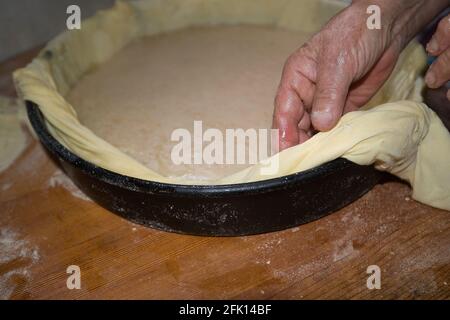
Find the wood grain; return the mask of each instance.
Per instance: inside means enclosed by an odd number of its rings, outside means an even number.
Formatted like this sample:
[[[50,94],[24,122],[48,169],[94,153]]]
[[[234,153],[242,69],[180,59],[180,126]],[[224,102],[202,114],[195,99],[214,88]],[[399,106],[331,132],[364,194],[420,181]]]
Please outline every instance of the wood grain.
[[[162,232],[135,225],[84,199],[48,158],[39,143],[31,138],[27,149],[8,170],[0,174],[0,224],[2,247],[0,254],[0,297],[18,299],[128,299],[215,298],[248,299],[450,299],[450,212],[431,208],[411,200],[409,186],[395,180],[380,185],[351,205],[323,219],[285,231],[249,237],[221,238],[187,236]],[[8,61],[0,66],[0,93],[10,95],[15,94],[9,77],[12,70],[27,63],[36,52],[35,50]],[[370,290],[366,287],[367,267],[376,264],[382,269],[381,290]],[[66,286],[68,265],[78,265],[81,269],[81,290],[69,290]]]

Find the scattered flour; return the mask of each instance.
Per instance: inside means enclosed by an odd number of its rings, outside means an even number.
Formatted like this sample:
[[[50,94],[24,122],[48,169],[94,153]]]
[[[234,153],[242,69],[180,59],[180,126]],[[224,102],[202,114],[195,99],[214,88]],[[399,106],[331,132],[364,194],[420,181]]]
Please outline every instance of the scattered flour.
[[[284,270],[274,269],[273,271],[273,275],[275,278],[282,279],[288,282],[293,282],[307,277],[314,274],[317,270],[321,270],[324,266],[330,262],[326,258],[325,260],[319,257],[316,260],[305,263],[301,265],[295,265],[291,267]]]
[[[0,274],[0,300],[9,299],[18,285],[13,282],[15,277],[19,277],[30,282],[31,278],[29,268],[39,261],[40,257],[39,251],[37,247],[30,244],[28,241],[20,239],[20,235],[11,229],[3,227],[0,230],[0,269],[3,271]]]
[[[387,228],[388,227],[384,224],[382,224],[377,228],[376,233],[378,234],[382,234],[386,232]]]
[[[350,239],[339,239],[333,243],[335,249],[333,255],[333,261],[336,262],[344,258],[353,254],[356,254],[358,251],[354,249],[353,245],[353,241]]]
[[[270,265],[271,261],[271,257],[272,257],[274,252],[278,251],[280,249],[280,245],[283,241],[283,239],[281,238],[276,238],[274,239],[268,239],[259,244],[256,248],[257,257],[256,264]]]
[[[71,180],[71,179],[64,174],[61,170],[57,169],[54,173],[50,178],[48,182],[48,186],[51,188],[54,188],[59,186],[62,187],[71,193],[73,196],[86,201],[92,201],[89,197],[84,194]]]

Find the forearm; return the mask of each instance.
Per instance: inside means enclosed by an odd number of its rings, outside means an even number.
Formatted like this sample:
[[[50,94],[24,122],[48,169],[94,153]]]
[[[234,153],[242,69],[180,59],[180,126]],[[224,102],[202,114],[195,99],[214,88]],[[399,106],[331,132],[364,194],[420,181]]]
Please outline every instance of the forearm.
[[[354,0],[352,4],[363,7],[367,7],[370,5],[378,5],[381,10],[381,17],[382,25],[392,42],[398,45],[400,50],[404,48],[410,40],[416,36],[419,32],[441,12],[450,5],[450,0]]]

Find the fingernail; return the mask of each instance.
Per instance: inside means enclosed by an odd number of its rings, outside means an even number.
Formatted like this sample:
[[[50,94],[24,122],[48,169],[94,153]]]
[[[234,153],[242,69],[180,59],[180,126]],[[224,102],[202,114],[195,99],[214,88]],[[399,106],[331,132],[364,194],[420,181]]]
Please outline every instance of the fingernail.
[[[434,73],[432,71],[428,71],[428,72],[425,78],[425,81],[428,86],[431,87],[435,84],[436,79]]]
[[[439,45],[436,39],[433,38],[427,45],[427,51],[431,52],[435,52],[439,50]]]

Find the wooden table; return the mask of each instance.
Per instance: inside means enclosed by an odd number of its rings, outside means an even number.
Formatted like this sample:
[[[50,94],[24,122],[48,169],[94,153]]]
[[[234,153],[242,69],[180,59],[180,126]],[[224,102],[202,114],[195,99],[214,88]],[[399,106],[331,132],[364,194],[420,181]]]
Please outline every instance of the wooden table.
[[[285,231],[249,237],[221,238],[186,236],[162,232],[135,225],[111,213],[92,202],[84,200],[82,195],[47,157],[39,143],[30,138],[30,145],[11,167],[0,175],[0,297],[19,299],[76,299],[109,298],[130,299],[210,298],[301,299],[331,298],[372,299],[450,299],[450,213],[420,204],[410,198],[411,191],[408,186],[396,180],[380,185],[351,205],[323,219]],[[12,70],[27,63],[37,51],[33,50],[0,65],[0,93],[14,96],[10,76]],[[366,285],[367,269],[371,264],[381,267],[381,289],[369,290]],[[69,265],[78,265],[81,271],[81,289],[69,290],[66,285],[67,276],[66,270]]]

